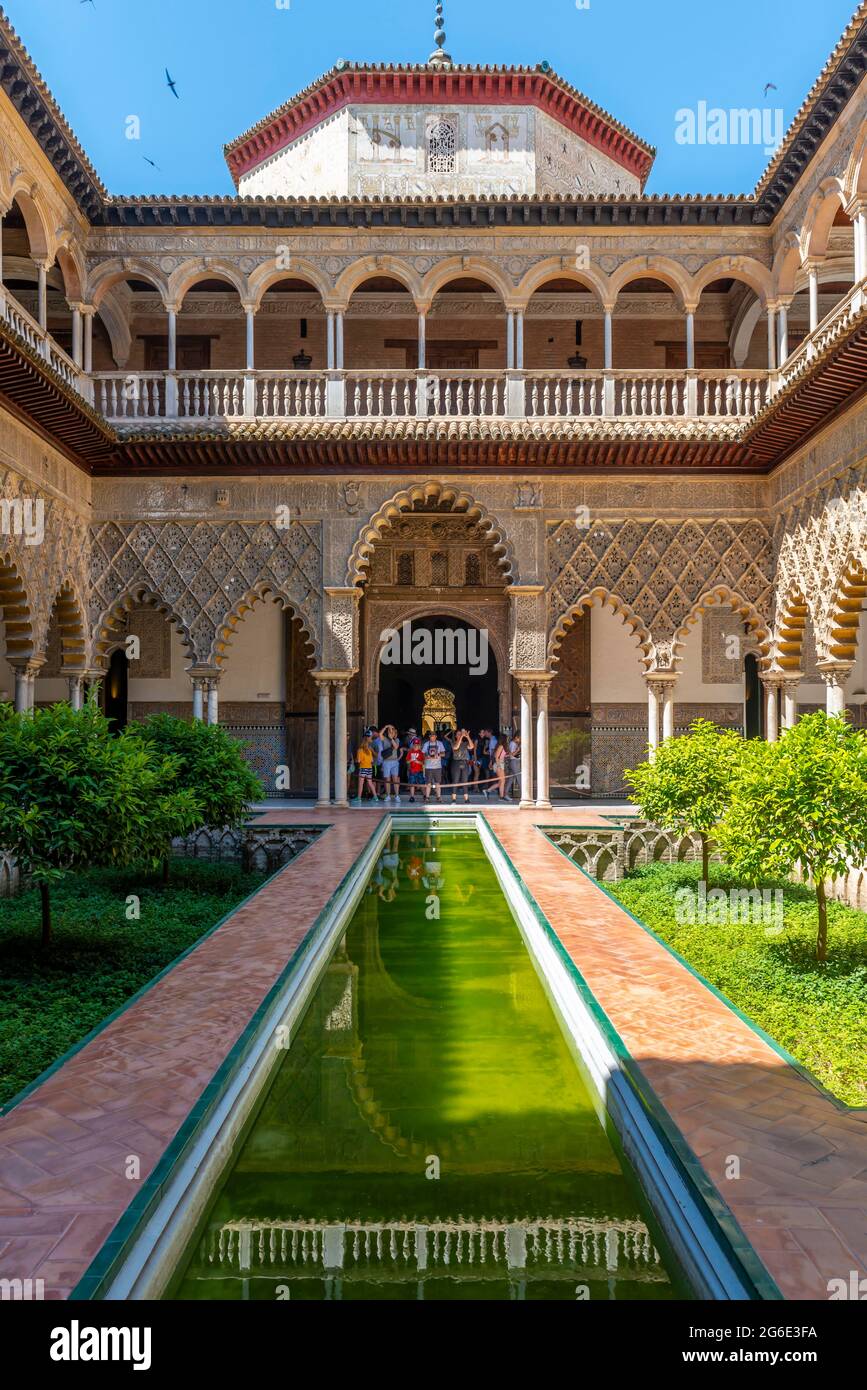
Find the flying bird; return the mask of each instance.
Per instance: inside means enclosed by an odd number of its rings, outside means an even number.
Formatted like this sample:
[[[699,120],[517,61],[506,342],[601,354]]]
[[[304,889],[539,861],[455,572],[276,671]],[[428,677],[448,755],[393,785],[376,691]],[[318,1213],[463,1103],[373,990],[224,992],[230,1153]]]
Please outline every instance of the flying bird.
[[[175,81],[172,79],[168,69],[166,68],[165,73],[166,71],[167,86],[172,92],[176,99],[179,99]]]
[[[769,91],[772,90],[777,91],[778,89],[775,83],[770,82],[765,85],[763,94],[766,98]]]
[[[143,160],[156,169],[158,169],[161,167],[156,165],[154,161],[146,156],[143,156]]]
[[[80,4],[91,4],[95,8],[95,0],[80,0]]]

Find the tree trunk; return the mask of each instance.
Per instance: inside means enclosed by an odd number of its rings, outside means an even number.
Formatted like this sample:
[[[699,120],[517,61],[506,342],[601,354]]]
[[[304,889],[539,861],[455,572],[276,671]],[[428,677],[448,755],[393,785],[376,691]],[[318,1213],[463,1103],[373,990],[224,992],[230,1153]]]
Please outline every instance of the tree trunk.
[[[825,883],[824,879],[816,879],[816,891],[818,912],[817,960],[821,963],[827,962],[827,904]]]
[[[51,936],[51,909],[49,887],[47,883],[40,883],[41,917],[41,927],[42,931],[41,940],[42,947],[46,947],[50,944]]]
[[[702,879],[706,886],[708,885],[709,875],[709,840],[706,834],[700,834],[702,850]]]

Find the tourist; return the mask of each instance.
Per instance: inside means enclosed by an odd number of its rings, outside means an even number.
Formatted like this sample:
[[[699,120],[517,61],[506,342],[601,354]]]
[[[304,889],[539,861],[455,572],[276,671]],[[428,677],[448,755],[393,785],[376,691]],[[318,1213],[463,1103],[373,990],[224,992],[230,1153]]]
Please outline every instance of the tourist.
[[[489,765],[492,778],[496,780],[500,800],[505,800],[506,770],[507,749],[505,741],[492,735],[495,745],[493,753],[489,753]],[[492,787],[487,787],[484,793],[486,799],[492,791]]]
[[[515,789],[520,787],[521,759],[521,741],[519,735],[514,734],[509,741],[507,754],[505,759],[506,783],[504,795],[507,799],[511,797]]]
[[[384,796],[384,791],[380,783],[380,778],[382,758],[382,749],[383,745],[381,736],[374,726],[367,730],[367,735],[370,740],[370,744],[374,754],[373,788],[378,796]]]
[[[457,733],[453,747],[452,760],[452,801],[456,804],[459,787],[463,787],[463,798],[465,803],[469,803],[469,787],[471,763],[475,750],[475,744],[469,732],[465,729],[461,729]]]
[[[365,789],[368,789],[373,800],[379,800],[374,783],[374,771],[376,759],[375,753],[370,736],[366,732],[356,753],[356,763],[358,775],[358,804],[363,804],[365,797]]]
[[[445,747],[436,734],[431,734],[423,745],[425,785],[425,800],[429,801],[432,786],[436,788],[436,800],[441,802],[442,771],[443,759],[445,755]]]
[[[389,724],[381,730],[379,736],[382,753],[382,766],[383,782],[386,802],[391,801],[393,793],[395,802],[400,803],[400,764],[403,753],[396,727]]]
[[[421,739],[416,735],[412,740],[406,752],[406,764],[410,795],[409,800],[410,804],[415,804],[416,798],[416,789],[425,786],[425,760]]]

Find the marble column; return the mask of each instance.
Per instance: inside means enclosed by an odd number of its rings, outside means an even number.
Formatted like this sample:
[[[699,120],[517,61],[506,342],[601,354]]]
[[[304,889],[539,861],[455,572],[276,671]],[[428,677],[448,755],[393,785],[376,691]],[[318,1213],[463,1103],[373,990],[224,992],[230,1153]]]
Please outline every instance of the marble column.
[[[76,367],[81,368],[83,363],[82,340],[82,313],[80,304],[73,304],[72,309],[72,357]]]
[[[19,663],[12,663],[15,681],[14,707],[16,712],[26,714],[32,713],[35,707],[35,683],[39,672],[44,663],[44,659],[33,659]]]
[[[691,309],[686,312],[686,366],[689,371],[695,369],[695,312]]]
[[[67,674],[68,694],[69,704],[74,711],[79,711],[83,708],[84,698],[84,680],[82,672],[73,674]]]
[[[517,370],[524,370],[524,315],[522,311],[515,311],[515,365]]]
[[[815,266],[810,266],[809,271],[809,321],[811,334],[818,327],[819,319],[819,292],[818,271]]]
[[[336,680],[335,687],[334,802],[337,807],[348,807],[348,735],[347,702],[348,680]]]
[[[38,265],[38,322],[43,331],[47,330],[47,274],[49,267],[47,263],[41,261]]]
[[[779,738],[779,693],[780,686],[778,680],[771,678],[762,681],[765,697],[765,735],[767,743],[776,743]]]
[[[343,310],[336,312],[335,321],[335,342],[336,364],[337,370],[343,371],[345,364],[345,315]]]
[[[536,682],[537,715],[536,723],[537,800],[536,798],[536,810],[551,810],[550,791],[549,743],[549,680]]]
[[[204,717],[204,680],[200,677],[194,675],[191,679],[193,695],[193,719],[199,721],[203,721]]]
[[[219,679],[212,678],[205,683],[205,687],[207,696],[207,724],[216,726],[219,722]]]
[[[819,669],[826,686],[826,711],[829,716],[843,716],[846,712],[845,686],[852,669],[852,665],[848,663],[822,664]]]
[[[607,371],[613,368],[613,310],[605,307],[604,314],[604,367]]]
[[[176,307],[170,307],[167,312],[168,356],[167,375],[165,391],[165,413],[168,418],[176,418],[178,413],[177,350],[177,311]]]
[[[423,372],[426,368],[426,326],[427,320],[426,313],[420,312],[418,316],[418,368]]]
[[[654,761],[659,745],[659,705],[656,684],[653,680],[647,678],[648,706],[648,751],[649,761]]]
[[[327,314],[326,337],[327,369],[330,371],[335,369],[336,358],[335,349],[335,312],[328,310]]]
[[[521,796],[520,805],[522,809],[533,808],[533,696],[534,682],[519,679],[520,699],[521,780]]]
[[[767,309],[768,362],[768,370],[772,372],[776,370],[776,305],[768,304]]]
[[[800,673],[796,676],[788,677],[781,684],[782,698],[782,731],[792,729],[797,721],[797,710],[798,692],[801,679]]]
[[[666,741],[674,736],[675,724],[675,709],[674,694],[676,683],[675,679],[657,681],[658,699],[661,706],[662,740]]]
[[[781,304],[779,310],[779,366],[783,367],[789,356],[788,304]]]
[[[330,807],[331,797],[330,774],[330,728],[331,706],[331,680],[315,677],[318,685],[318,795],[317,806],[322,807]]]
[[[96,310],[91,306],[86,305],[82,308],[84,322],[83,371],[90,376],[93,370],[93,322]]]

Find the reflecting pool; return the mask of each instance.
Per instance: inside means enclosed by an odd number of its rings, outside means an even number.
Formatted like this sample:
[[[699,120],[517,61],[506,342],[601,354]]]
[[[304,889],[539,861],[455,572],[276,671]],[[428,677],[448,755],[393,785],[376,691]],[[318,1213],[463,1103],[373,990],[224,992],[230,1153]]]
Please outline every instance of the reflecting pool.
[[[541,1299],[663,1299],[686,1296],[655,1247],[641,1197],[605,1134],[477,834],[394,834],[176,1276],[170,1296],[182,1299]]]

